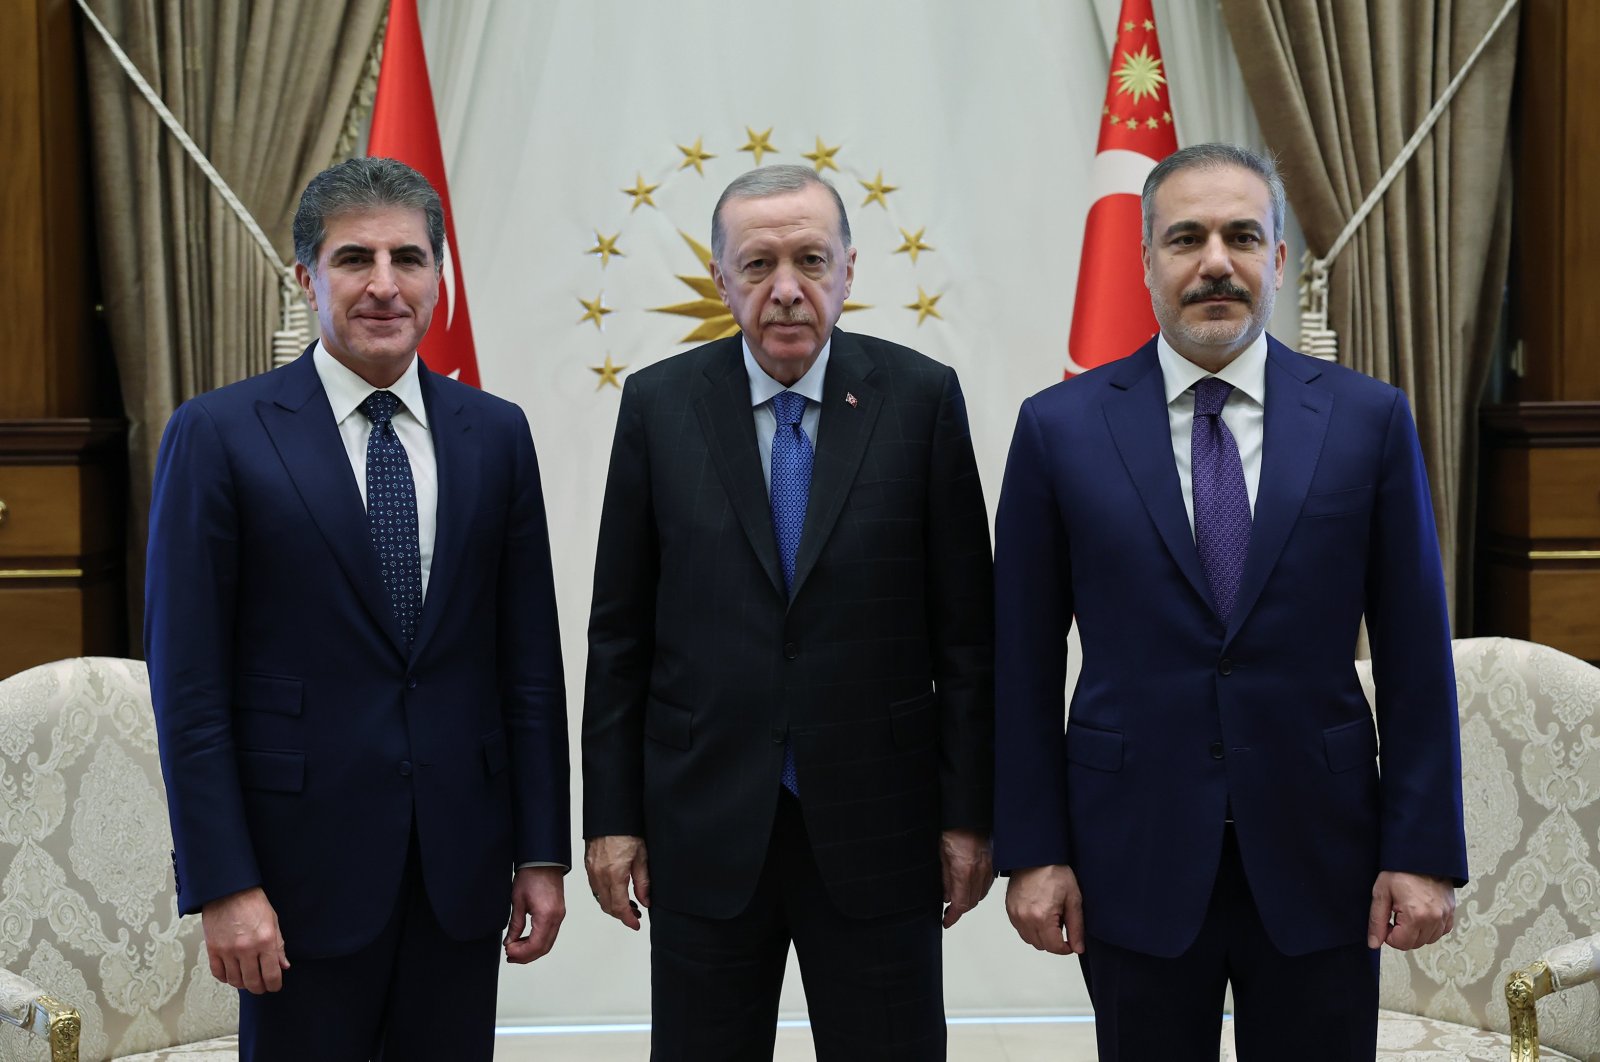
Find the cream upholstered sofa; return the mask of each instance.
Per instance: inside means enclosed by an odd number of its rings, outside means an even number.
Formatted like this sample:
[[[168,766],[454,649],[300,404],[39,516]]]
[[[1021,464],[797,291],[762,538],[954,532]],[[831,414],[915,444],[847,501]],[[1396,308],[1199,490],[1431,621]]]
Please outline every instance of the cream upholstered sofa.
[[[111,1058],[219,1062],[236,1060],[237,992],[211,978],[197,918],[178,918],[170,859],[171,840],[145,665],[134,660],[79,658],[42,665],[0,681],[0,1019],[0,1059],[80,1058],[70,1041],[74,1017],[81,1022],[81,1056],[85,1061]]]
[[[1548,647],[1500,637],[1455,641],[1454,654],[1461,726],[1464,806],[1471,882],[1459,892],[1454,931],[1436,944],[1408,953],[1382,950],[1378,1058],[1411,1062],[1529,1062],[1534,1058],[1600,1061],[1600,985],[1595,979],[1600,947],[1600,669]],[[1235,1058],[1230,1022],[1224,1026],[1222,1058]],[[1507,984],[1517,977],[1518,1012],[1508,1006]],[[1370,701],[1374,695],[1370,667],[1358,665]],[[1534,1028],[1534,1000],[1553,991],[1538,1007]]]

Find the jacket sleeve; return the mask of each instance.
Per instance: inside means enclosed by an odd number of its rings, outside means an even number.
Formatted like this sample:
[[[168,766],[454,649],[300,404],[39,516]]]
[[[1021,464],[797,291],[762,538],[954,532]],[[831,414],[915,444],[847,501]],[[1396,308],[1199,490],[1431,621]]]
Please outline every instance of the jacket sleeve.
[[[159,452],[152,496],[146,578],[145,648],[174,844],[173,858],[181,913],[194,914],[208,901],[261,883],[245,815],[235,752],[233,720],[233,666],[239,550],[237,509],[227,453],[216,424],[202,404],[191,401],[178,408],[168,423]]]
[[[651,494],[651,471],[641,387],[631,378],[623,390],[601,514],[588,638],[589,643],[582,731],[584,837],[644,834],[643,725],[653,656],[659,552]]]

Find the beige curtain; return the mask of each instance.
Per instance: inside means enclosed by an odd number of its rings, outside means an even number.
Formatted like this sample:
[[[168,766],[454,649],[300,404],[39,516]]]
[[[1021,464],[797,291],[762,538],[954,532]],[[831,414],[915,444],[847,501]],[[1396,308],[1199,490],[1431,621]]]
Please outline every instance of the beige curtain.
[[[279,279],[261,250],[136,89],[87,20],[83,19],[100,259],[106,311],[130,433],[130,626],[135,656],[140,642],[143,568],[151,478],[161,433],[174,407],[191,396],[264,370],[271,364],[271,337],[280,320]],[[291,221],[299,194],[310,177],[330,163],[386,4],[380,0],[92,0],[90,6],[272,240],[283,262],[293,263]]]
[[[1477,407],[1489,371],[1503,299],[1510,240],[1511,174],[1507,126],[1514,68],[1517,18],[1513,15],[1499,30],[1427,140],[1334,264],[1330,276],[1329,323],[1339,336],[1339,361],[1403,388],[1411,400],[1430,477],[1457,633],[1469,632],[1475,488]],[[1223,12],[1266,140],[1280,158],[1290,200],[1313,256],[1325,253],[1494,20],[1505,0],[1221,0]]]

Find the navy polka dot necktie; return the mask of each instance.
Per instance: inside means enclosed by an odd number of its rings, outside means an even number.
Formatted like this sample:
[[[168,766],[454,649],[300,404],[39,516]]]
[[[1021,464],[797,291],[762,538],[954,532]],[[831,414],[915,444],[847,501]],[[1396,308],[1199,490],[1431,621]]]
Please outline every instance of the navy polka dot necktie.
[[[1233,385],[1211,376],[1195,384],[1195,402],[1191,441],[1191,473],[1196,547],[1211,590],[1218,617],[1226,624],[1232,619],[1253,523],[1238,444],[1220,414]]]
[[[409,649],[415,634],[422,601],[421,570],[416,493],[408,456],[391,422],[401,403],[392,392],[380,390],[369,395],[358,407],[372,421],[367,450],[366,470],[368,523],[373,545],[378,556],[384,585],[389,594],[405,644]]]
[[[813,463],[813,448],[800,423],[808,401],[804,395],[785,390],[770,400],[777,423],[773,439],[771,459],[771,504],[774,528],[786,589],[792,596],[798,548],[807,510]],[[791,740],[786,739],[781,779],[783,786],[798,796],[798,782]]]

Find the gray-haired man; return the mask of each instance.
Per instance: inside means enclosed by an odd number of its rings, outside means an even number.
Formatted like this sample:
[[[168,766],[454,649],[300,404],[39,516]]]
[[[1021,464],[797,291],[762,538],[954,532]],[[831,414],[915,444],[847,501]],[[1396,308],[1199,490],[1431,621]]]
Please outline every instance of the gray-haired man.
[[[944,1057],[940,908],[948,927],[990,886],[992,656],[989,533],[956,373],[904,347],[834,328],[853,280],[855,255],[839,196],[806,167],[771,167],[746,174],[727,188],[714,213],[712,275],[741,332],[633,374],[624,390],[600,528],[584,721],[584,828],[590,884],[605,911],[638,929],[627,886],[651,912],[655,1060],[751,1059],[771,1054],[784,962],[792,940],[799,956],[819,1059],[924,1059]]]
[[[201,914],[213,975],[241,990],[241,1054],[246,1060],[490,1059],[500,938],[508,961],[529,962],[550,950],[564,913],[561,876],[569,857],[567,730],[550,558],[537,465],[526,419],[517,407],[427,371],[416,354],[437,300],[443,231],[439,198],[421,175],[394,160],[359,157],[329,168],[309,183],[294,222],[299,278],[318,317],[321,337],[293,364],[185,402],[165,430],[152,507],[147,596],[147,651],[173,829],[180,909]]]

